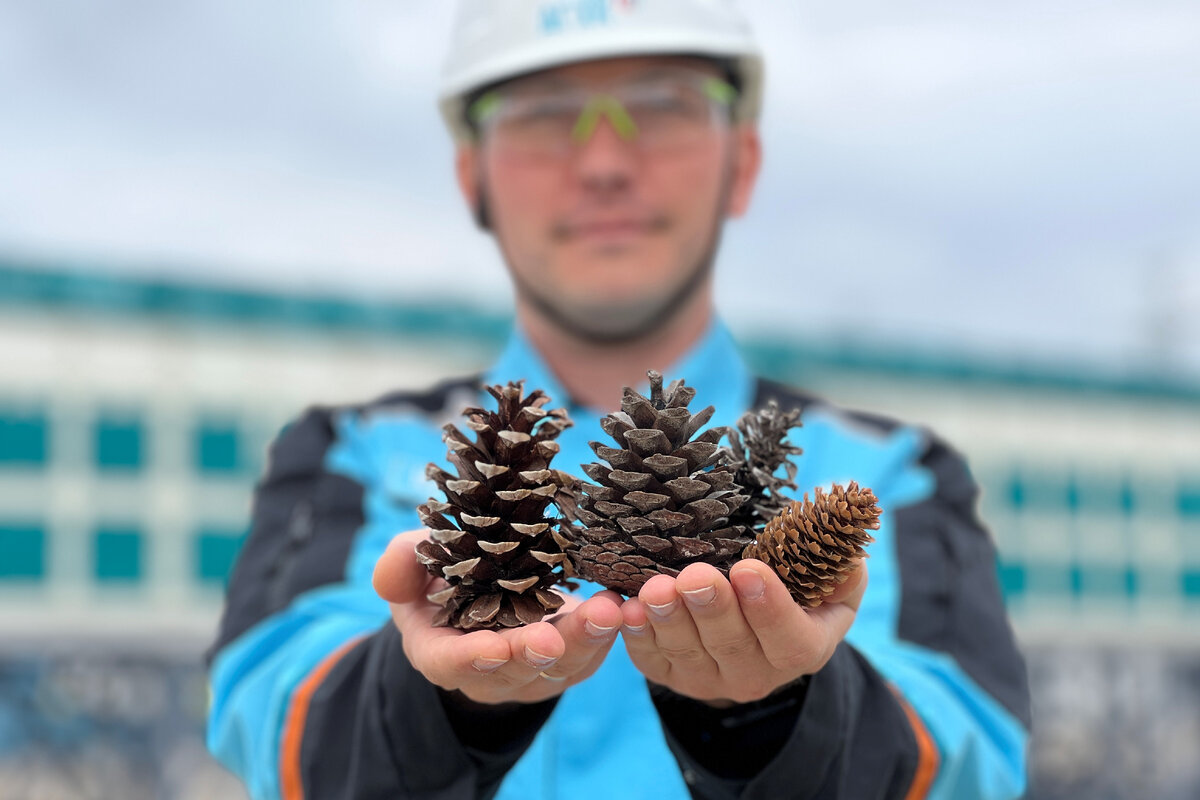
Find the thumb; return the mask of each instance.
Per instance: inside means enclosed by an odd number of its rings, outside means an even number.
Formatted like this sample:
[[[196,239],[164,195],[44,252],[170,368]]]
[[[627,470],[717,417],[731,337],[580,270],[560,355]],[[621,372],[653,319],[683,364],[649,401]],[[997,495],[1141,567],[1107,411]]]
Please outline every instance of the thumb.
[[[823,599],[823,604],[843,603],[857,610],[860,604],[867,582],[866,558],[860,558],[859,562],[848,575],[845,581],[837,586],[832,593]]]
[[[414,549],[416,544],[428,538],[429,531],[423,528],[400,534],[393,538],[383,554],[376,563],[373,575],[373,586],[379,596],[390,603],[406,603],[423,599],[429,582],[434,578],[418,560]]]

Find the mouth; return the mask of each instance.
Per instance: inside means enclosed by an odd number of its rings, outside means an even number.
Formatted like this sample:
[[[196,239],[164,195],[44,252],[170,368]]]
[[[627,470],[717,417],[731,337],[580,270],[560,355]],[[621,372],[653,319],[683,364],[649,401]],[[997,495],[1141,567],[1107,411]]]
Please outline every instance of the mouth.
[[[563,220],[556,223],[552,230],[553,237],[558,241],[566,243],[577,242],[616,243],[654,234],[666,229],[668,224],[666,218],[658,215],[646,215],[608,218],[588,217]]]

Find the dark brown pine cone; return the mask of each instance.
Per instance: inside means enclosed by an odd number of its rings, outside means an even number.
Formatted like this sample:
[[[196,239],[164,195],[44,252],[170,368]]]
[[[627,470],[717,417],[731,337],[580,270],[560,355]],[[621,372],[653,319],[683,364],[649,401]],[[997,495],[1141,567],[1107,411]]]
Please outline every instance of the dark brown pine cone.
[[[559,540],[577,574],[628,596],[635,595],[646,580],[659,573],[674,576],[689,563],[702,560],[727,571],[751,540],[744,527],[730,524],[729,518],[747,499],[736,482],[728,451],[717,444],[727,431],[721,426],[697,433],[715,412],[711,406],[693,415],[687,408],[696,391],[676,380],[664,392],[662,375],[650,370],[651,397],[647,398],[626,387],[621,409],[601,421],[602,428],[615,440],[617,448],[592,441],[593,450],[604,462],[582,466],[594,484],[585,483],[577,516],[583,527],[563,528]]]
[[[802,449],[786,441],[790,430],[801,426],[799,408],[786,413],[781,412],[776,401],[770,400],[766,408],[744,414],[737,424],[737,429],[729,432],[738,483],[744,487],[751,498],[730,520],[755,531],[761,531],[768,521],[779,515],[793,500],[786,490],[796,490],[797,464],[789,457],[801,455]],[[776,474],[780,467],[784,469],[786,478]]]
[[[798,604],[814,608],[840,584],[844,582],[860,557],[865,556],[864,545],[874,540],[866,531],[878,529],[880,509],[871,489],[860,489],[853,480],[846,489],[836,483],[828,495],[819,488],[814,489],[815,500],[810,502],[806,493],[802,501],[793,502],[758,534],[756,541],[744,550],[743,557],[761,560],[776,570]]]
[[[545,514],[552,501],[573,509],[579,480],[548,466],[560,447],[552,440],[572,424],[564,410],[544,410],[549,398],[538,389],[523,397],[523,382],[485,387],[498,403],[496,412],[472,407],[464,412],[475,439],[465,436],[454,424],[445,425],[443,439],[449,445],[448,461],[456,468],[456,476],[431,463],[425,471],[443,493],[446,501],[431,500],[417,509],[422,522],[432,530],[431,539],[417,544],[417,556],[432,574],[445,578],[449,586],[428,598],[442,607],[433,624],[469,630],[514,627],[535,622],[560,608],[564,598],[550,589],[560,580],[555,568],[566,559],[552,534],[559,521]]]

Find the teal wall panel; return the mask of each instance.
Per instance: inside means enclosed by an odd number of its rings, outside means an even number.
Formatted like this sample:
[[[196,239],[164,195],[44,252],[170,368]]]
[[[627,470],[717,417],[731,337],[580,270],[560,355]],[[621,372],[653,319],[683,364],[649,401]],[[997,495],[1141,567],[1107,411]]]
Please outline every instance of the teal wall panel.
[[[0,466],[6,465],[35,466],[40,467],[47,463],[49,455],[49,424],[44,413],[40,411],[16,411],[9,409],[0,408]]]
[[[222,530],[204,529],[194,536],[194,565],[193,576],[198,582],[210,584],[214,583],[223,584],[227,581],[245,537],[244,533]]]
[[[1187,518],[1200,517],[1200,480],[1182,480],[1177,493],[1176,504],[1179,516]],[[1189,524],[1196,525],[1200,524],[1197,520],[1191,519]],[[1194,529],[1193,534],[1200,537],[1200,529]]]
[[[124,583],[141,581],[144,577],[144,563],[145,537],[136,527],[104,526],[96,530],[93,537],[93,573],[96,580],[102,583]]]
[[[245,447],[238,427],[233,423],[210,421],[203,421],[196,428],[194,434],[194,461],[196,469],[203,474],[222,474],[237,473],[245,467],[244,458]]]
[[[46,554],[47,537],[44,529],[40,524],[23,522],[11,523],[0,522],[0,581],[16,579],[26,579],[37,580],[45,577],[47,559]]]
[[[1109,599],[1134,597],[1138,587],[1138,577],[1136,571],[1124,565],[1090,565],[1079,569],[1079,593],[1090,599],[1102,598]]]
[[[93,432],[94,444],[94,462],[100,471],[136,471],[144,466],[144,427],[139,419],[126,416],[116,417],[102,416],[95,421]]]
[[[1027,592],[1025,568],[1022,564],[1009,561],[1002,561],[999,566],[999,576],[1001,588],[1006,598],[1013,598],[1021,596]]]

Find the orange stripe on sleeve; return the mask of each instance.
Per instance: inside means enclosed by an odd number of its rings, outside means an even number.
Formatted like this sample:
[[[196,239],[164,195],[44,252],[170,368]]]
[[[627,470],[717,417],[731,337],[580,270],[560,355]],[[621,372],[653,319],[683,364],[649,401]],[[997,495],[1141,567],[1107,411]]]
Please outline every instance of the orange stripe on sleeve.
[[[940,759],[936,744],[921,718],[895,687],[892,687],[892,691],[908,719],[915,736],[918,748],[918,762],[913,780],[905,796],[905,800],[920,800],[927,797],[938,771]]]
[[[341,657],[360,641],[361,637],[356,637],[341,646],[325,658],[299,683],[294,691],[286,714],[280,750],[281,797],[285,800],[304,800],[304,790],[301,773],[301,748],[307,716],[312,696]]]

